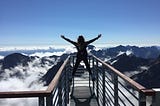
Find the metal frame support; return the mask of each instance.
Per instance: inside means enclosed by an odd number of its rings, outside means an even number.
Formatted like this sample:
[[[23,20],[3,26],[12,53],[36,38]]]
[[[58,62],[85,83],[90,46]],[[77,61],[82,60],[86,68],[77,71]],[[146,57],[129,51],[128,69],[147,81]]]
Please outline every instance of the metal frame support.
[[[139,106],[146,106],[146,97],[144,93],[140,92],[139,93]]]
[[[62,106],[62,90],[61,79],[60,79],[58,87],[58,98],[59,96],[58,102],[59,106]]]
[[[89,88],[91,88],[91,78],[90,77],[91,75],[89,73]],[[88,62],[90,67],[90,61],[91,63],[90,59],[90,55],[88,58],[89,61]]]
[[[93,69],[92,74],[96,75],[95,74],[95,66],[94,61],[94,57],[92,57],[92,67]],[[95,87],[95,81],[93,81],[93,93],[94,95]]]
[[[103,106],[107,106],[105,105],[106,103],[106,99],[105,101],[106,96],[105,93],[106,95],[105,88],[105,70],[106,69],[102,70],[102,74],[103,82],[102,80],[103,84]],[[104,66],[103,65],[103,67],[104,67]]]
[[[44,106],[44,97],[40,97],[38,98],[39,102],[38,101],[39,105],[38,103],[39,106]]]
[[[118,106],[118,77],[114,72],[114,106]]]
[[[66,66],[64,70],[65,80],[65,85],[64,89],[65,91],[65,95],[64,93],[65,98],[64,103],[65,101],[65,106],[67,106],[68,101],[69,102],[68,98],[69,100],[68,95],[68,84],[67,73]]]
[[[160,90],[158,89],[152,89],[155,91],[155,95],[153,96],[152,97],[152,106],[159,106],[160,102]]]
[[[51,95],[47,97],[46,98],[46,106],[52,106],[53,102],[52,104],[52,96]]]
[[[99,99],[99,79],[98,75],[99,77],[98,72],[98,61],[96,59],[96,78],[97,76],[96,80],[97,78],[96,83],[97,83],[96,86],[97,90],[96,88],[97,92],[96,90],[97,94],[97,100],[99,104],[98,97]]]

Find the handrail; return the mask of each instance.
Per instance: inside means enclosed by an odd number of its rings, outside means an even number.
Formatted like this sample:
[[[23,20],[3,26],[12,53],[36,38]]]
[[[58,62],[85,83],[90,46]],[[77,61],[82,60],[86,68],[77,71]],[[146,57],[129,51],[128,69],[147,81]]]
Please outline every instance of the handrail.
[[[20,98],[31,97],[35,97],[48,96],[50,95],[50,92],[43,90],[45,91],[16,91],[4,92],[0,92],[0,98]]]
[[[95,56],[96,55],[90,54],[92,56],[97,60],[102,63],[102,64],[110,69],[120,77],[126,81],[138,90],[142,92],[147,96],[151,96],[155,94],[155,91],[151,89],[148,89],[138,83],[132,79],[126,76],[116,69],[110,65],[106,63],[100,59]]]
[[[68,57],[64,62],[58,71],[53,79],[49,85],[47,89],[48,92],[52,92],[58,83],[62,72],[66,65],[69,60],[70,56],[68,56]]]

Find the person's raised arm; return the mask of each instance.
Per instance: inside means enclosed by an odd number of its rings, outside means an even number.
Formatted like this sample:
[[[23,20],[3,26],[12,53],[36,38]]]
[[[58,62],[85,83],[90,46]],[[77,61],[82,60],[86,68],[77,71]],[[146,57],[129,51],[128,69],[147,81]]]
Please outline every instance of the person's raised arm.
[[[88,41],[87,40],[87,44],[89,44],[93,42],[101,37],[101,35],[100,33],[97,37]]]
[[[73,45],[77,45],[75,44],[77,43],[67,38],[63,35],[61,35],[61,39],[62,38],[67,41],[73,44]]]

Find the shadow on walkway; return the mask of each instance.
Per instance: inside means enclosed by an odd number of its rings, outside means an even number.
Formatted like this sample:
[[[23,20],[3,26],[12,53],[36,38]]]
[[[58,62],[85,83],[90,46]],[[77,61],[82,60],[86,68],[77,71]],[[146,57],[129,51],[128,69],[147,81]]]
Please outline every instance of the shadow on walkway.
[[[73,96],[74,102],[75,102],[75,106],[92,106],[90,104],[92,97],[93,99],[93,94],[91,97],[83,99],[78,99]]]

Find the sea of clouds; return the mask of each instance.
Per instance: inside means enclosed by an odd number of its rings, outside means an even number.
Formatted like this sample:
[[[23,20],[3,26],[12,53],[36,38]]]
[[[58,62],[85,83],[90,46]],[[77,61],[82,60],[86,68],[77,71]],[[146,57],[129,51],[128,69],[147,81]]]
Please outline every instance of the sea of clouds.
[[[24,55],[31,56],[35,56],[35,59],[32,61],[28,62],[28,65],[26,66],[22,66],[24,65],[20,64],[10,69],[6,69],[2,70],[0,65],[0,71],[2,71],[4,72],[0,74],[1,79],[0,82],[0,92],[11,91],[26,91],[43,90],[47,89],[47,86],[43,86],[45,82],[40,82],[39,80],[47,71],[49,69],[55,65],[56,65],[59,60],[59,58],[56,59],[52,57],[53,58],[49,57],[55,55],[60,56],[65,53],[71,53],[76,51],[75,48],[67,46],[69,47],[67,47],[62,48],[61,46],[60,48],[56,47],[52,48],[54,47],[6,47],[0,48],[0,60],[1,60],[7,55],[11,53],[20,53]],[[38,105],[38,99],[36,98],[22,98],[20,99],[0,99],[0,106],[34,106]],[[45,57],[48,61],[53,61],[51,62],[46,62],[43,66],[41,63],[41,59]],[[17,73],[19,73],[21,77],[13,76]]]

